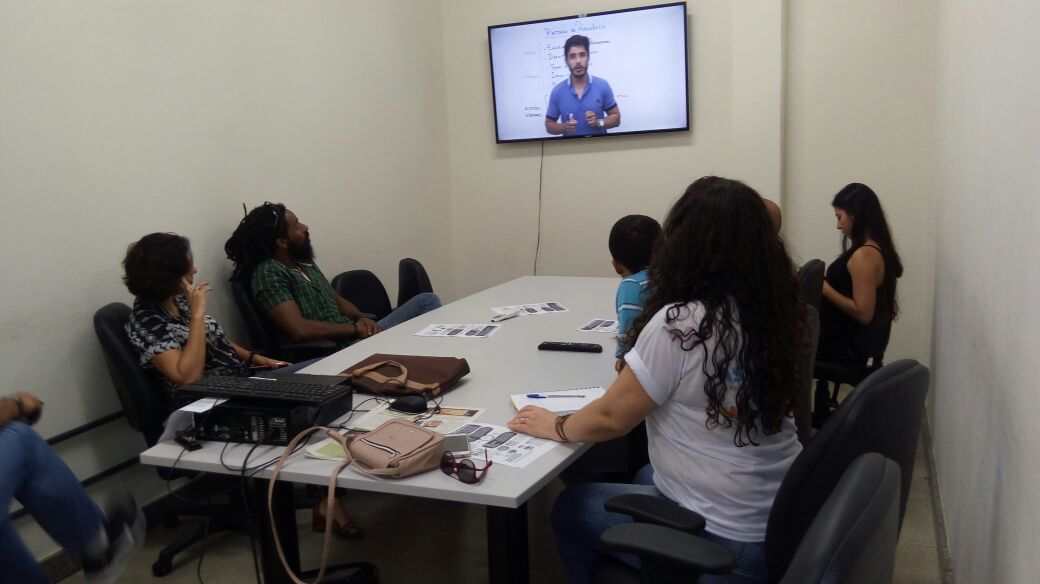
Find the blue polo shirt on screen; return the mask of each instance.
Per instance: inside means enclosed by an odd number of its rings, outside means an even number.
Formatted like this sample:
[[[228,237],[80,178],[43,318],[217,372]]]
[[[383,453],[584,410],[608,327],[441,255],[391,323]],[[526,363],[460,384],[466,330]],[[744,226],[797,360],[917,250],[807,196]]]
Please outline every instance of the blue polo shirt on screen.
[[[562,124],[569,120],[569,115],[573,114],[577,124],[574,135],[606,134],[606,128],[590,127],[585,120],[585,111],[593,111],[598,119],[604,118],[607,110],[611,109],[617,105],[610,85],[603,79],[589,75],[589,79],[582,97],[578,99],[576,92],[572,85],[570,76],[556,85],[551,92],[546,113],[546,117]]]

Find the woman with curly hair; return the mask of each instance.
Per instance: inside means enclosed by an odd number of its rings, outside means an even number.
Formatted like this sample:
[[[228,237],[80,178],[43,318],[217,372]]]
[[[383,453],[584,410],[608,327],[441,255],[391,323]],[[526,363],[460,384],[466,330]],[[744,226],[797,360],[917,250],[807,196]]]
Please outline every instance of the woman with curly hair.
[[[526,407],[508,424],[512,430],[561,441],[598,442],[621,436],[646,419],[651,464],[640,472],[635,484],[587,484],[570,486],[555,503],[552,523],[569,581],[586,583],[600,553],[597,540],[604,530],[631,518],[603,510],[605,500],[624,493],[642,493],[667,498],[706,517],[706,537],[732,549],[738,558],[734,572],[726,576],[703,576],[700,582],[759,582],[763,576],[765,529],[772,502],[787,469],[801,450],[791,416],[802,383],[802,367],[808,346],[802,301],[790,258],[776,232],[762,199],[753,189],[735,180],[707,176],[692,183],[670,211],[652,257],[648,302],[626,340],[630,345],[624,369],[603,397],[567,417],[536,407]]]

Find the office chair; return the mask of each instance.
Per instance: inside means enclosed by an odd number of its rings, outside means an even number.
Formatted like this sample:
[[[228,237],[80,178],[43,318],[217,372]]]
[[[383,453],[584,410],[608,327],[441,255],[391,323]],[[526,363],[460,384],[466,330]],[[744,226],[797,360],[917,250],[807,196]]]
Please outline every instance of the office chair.
[[[373,320],[377,321],[385,317],[393,310],[386,289],[376,275],[369,271],[358,269],[344,272],[336,276],[332,281],[332,286],[338,294],[352,303],[363,313],[372,315]]]
[[[814,402],[813,427],[820,428],[830,416],[830,410],[838,406],[837,398],[841,384],[855,386],[868,376],[882,367],[884,356],[890,338],[892,319],[875,318],[870,324],[859,328],[854,336],[850,351],[850,360],[840,362],[816,360],[813,371],[813,378],[817,380]]]
[[[782,582],[810,526],[852,462],[865,453],[875,452],[895,462],[899,466],[901,483],[896,527],[901,526],[910,489],[918,437],[929,380],[929,370],[914,360],[899,360],[880,369],[862,382],[793,462],[778,490],[768,520],[765,545],[767,582]],[[726,549],[707,541],[698,541],[692,549],[674,542],[680,534],[669,530],[673,541],[650,537],[655,531],[641,526],[620,543],[616,532],[605,542],[609,550],[639,554],[646,572],[639,574],[625,564],[612,559],[605,560],[598,568],[604,577],[595,581],[613,582],[691,581],[700,573],[726,573],[732,566],[732,555]],[[631,515],[637,522],[669,527],[692,535],[704,529],[704,518],[667,500],[645,495],[625,495],[607,501],[607,510]],[[682,557],[685,565],[697,563],[702,567],[680,573],[674,560]],[[653,564],[660,555],[668,557],[663,565]]]
[[[415,296],[422,293],[433,293],[432,284],[424,267],[419,261],[412,258],[405,258],[399,261],[399,286],[397,302],[397,306],[400,306]]]
[[[805,446],[812,437],[813,425],[812,409],[813,405],[813,374],[816,358],[816,351],[818,346],[820,322],[818,311],[810,304],[806,304],[806,317],[810,346],[804,374],[804,381],[805,385],[796,405],[794,415],[799,441]]]
[[[825,265],[823,261],[818,259],[811,259],[797,270],[797,279],[805,296],[806,302],[813,307],[819,312],[822,301],[822,291],[825,273]]]
[[[94,314],[94,327],[104,353],[110,376],[130,426],[143,434],[149,447],[155,445],[163,431],[163,422],[173,408],[167,400],[165,391],[156,377],[139,365],[137,353],[129,341],[124,328],[132,311],[129,306],[116,302],[103,307]],[[152,568],[154,576],[160,577],[171,573],[174,556],[210,534],[220,531],[240,528],[242,524],[241,507],[235,504],[213,505],[175,503],[169,504],[164,514],[164,523],[169,527],[174,526],[180,516],[204,516],[210,520],[200,525],[161,550]],[[163,481],[181,477],[195,477],[198,473],[161,468],[156,468]],[[203,480],[215,478],[202,475]]]
[[[898,533],[897,524],[900,472],[896,463],[876,453],[864,453],[851,463],[797,545],[795,553],[782,576],[766,579],[781,584],[883,584],[892,582]],[[640,573],[620,562],[602,563],[593,579],[601,584],[695,582],[702,573],[725,574],[731,569],[737,559],[729,549],[674,528],[646,523],[630,523],[612,527],[603,534],[602,541],[606,549],[639,554],[642,568]]]
[[[266,312],[254,301],[248,282],[240,280],[230,280],[231,288],[234,301],[245,323],[252,350],[274,358],[292,362],[298,362],[328,355],[338,350],[339,346],[334,341],[320,340],[295,343],[281,341],[274,323]]]

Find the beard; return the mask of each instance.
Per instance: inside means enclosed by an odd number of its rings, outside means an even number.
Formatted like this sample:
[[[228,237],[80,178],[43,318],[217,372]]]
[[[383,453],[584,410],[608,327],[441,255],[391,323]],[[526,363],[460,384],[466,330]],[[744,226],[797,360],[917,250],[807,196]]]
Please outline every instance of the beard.
[[[288,251],[292,259],[299,262],[312,263],[315,257],[315,254],[308,234],[303,243],[296,245],[290,244]]]

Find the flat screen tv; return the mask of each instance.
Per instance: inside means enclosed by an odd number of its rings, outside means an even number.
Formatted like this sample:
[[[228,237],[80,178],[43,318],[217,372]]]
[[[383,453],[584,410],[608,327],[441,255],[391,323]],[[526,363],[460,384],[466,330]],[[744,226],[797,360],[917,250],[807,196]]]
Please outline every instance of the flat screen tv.
[[[488,31],[497,142],[570,139],[656,132],[684,131],[689,129],[686,16],[686,2],[681,2],[542,20],[489,26]]]

